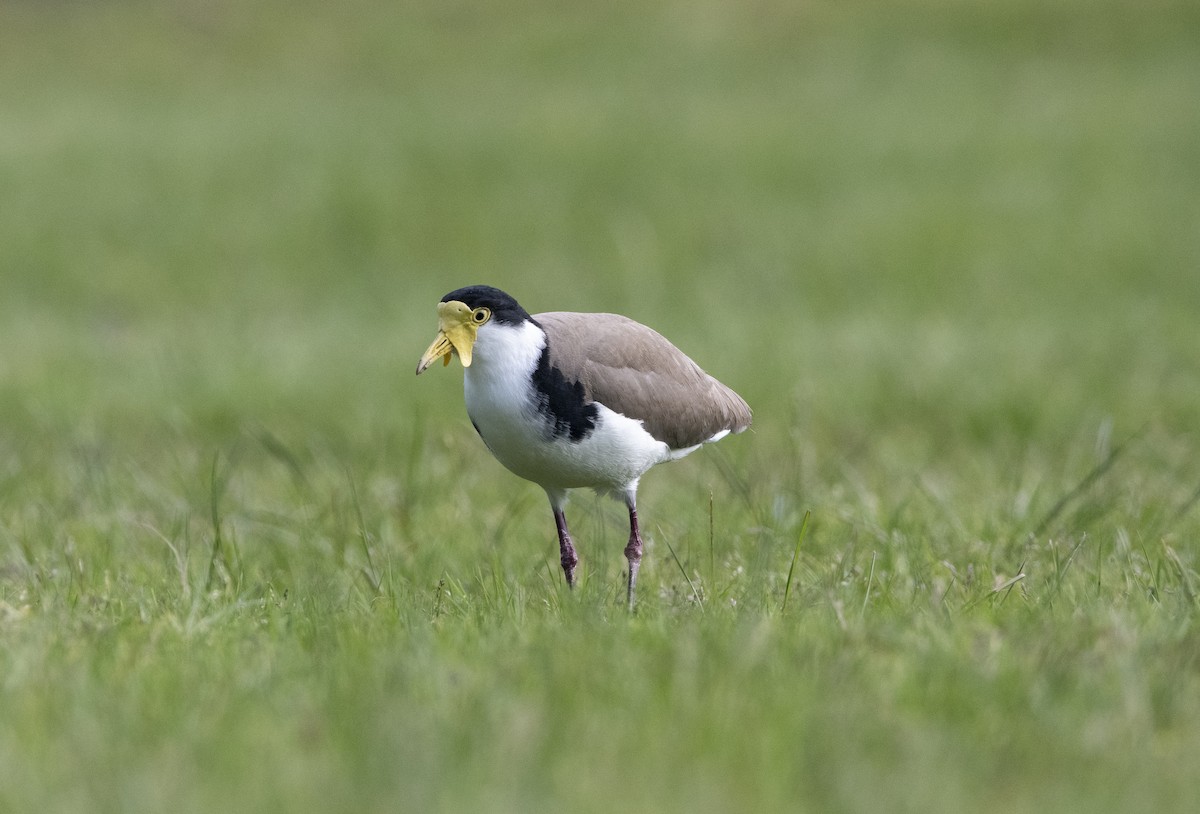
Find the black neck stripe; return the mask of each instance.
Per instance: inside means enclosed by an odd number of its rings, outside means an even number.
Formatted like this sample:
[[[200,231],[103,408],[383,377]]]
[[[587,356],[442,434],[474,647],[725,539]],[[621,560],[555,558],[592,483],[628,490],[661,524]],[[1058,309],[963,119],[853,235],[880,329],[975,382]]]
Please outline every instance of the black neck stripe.
[[[569,381],[560,369],[550,363],[548,347],[542,349],[537,366],[532,375],[532,380],[537,393],[537,408],[550,425],[553,437],[558,438],[566,436],[573,442],[580,442],[594,431],[598,412],[596,405],[586,399],[583,384],[578,381]]]

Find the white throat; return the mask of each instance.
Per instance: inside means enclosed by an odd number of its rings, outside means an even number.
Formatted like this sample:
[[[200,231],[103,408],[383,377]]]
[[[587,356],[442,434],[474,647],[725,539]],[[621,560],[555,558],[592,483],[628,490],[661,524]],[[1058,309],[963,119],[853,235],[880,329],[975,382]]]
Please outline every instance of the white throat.
[[[480,328],[473,350],[472,365],[464,369],[464,399],[469,417],[494,452],[493,442],[510,435],[521,425],[532,421],[536,406],[530,382],[546,343],[545,333],[530,321],[519,325],[489,324]]]
[[[525,381],[535,369],[546,344],[546,337],[541,328],[531,322],[524,322],[519,325],[489,323],[480,328],[473,349],[471,366],[465,369],[465,381],[469,383],[473,379],[479,382],[496,377],[509,378],[515,381]]]

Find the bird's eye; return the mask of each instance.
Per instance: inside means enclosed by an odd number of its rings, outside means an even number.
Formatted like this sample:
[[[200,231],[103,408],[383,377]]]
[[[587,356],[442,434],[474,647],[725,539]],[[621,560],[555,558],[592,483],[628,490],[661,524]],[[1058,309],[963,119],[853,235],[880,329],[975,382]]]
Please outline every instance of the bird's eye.
[[[490,316],[490,310],[486,308],[482,308],[475,309],[472,315],[473,321],[477,324],[482,324],[487,321]]]

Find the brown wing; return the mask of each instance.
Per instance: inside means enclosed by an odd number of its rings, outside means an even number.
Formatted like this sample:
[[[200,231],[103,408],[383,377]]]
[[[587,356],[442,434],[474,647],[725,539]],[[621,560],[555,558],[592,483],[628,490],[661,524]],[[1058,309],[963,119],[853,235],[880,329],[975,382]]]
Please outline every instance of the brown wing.
[[[567,379],[582,382],[586,397],[628,417],[641,420],[647,431],[672,449],[680,449],[703,443],[722,431],[740,432],[751,424],[751,410],[741,397],[702,370],[699,366],[655,330],[620,315],[560,312],[533,315],[547,334],[550,363],[559,368]]]

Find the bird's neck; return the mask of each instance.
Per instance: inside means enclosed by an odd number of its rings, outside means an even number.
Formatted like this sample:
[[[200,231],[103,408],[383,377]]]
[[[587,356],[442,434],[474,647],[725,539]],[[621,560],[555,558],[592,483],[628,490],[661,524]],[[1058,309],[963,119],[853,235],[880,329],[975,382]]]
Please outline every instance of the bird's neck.
[[[516,325],[498,324],[486,326],[481,329],[474,347],[472,365],[464,371],[469,378],[490,378],[518,380],[527,380],[537,366],[546,342],[545,332],[533,322],[526,321]]]

